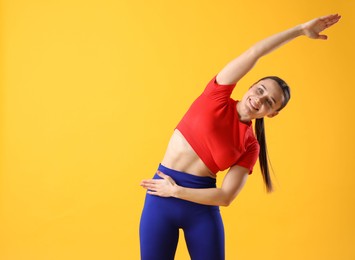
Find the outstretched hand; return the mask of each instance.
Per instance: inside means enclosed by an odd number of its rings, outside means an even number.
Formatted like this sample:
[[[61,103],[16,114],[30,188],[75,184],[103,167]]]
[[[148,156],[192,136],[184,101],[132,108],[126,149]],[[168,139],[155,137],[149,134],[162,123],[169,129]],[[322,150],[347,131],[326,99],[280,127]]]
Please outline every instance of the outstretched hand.
[[[174,196],[177,186],[174,180],[169,176],[159,171],[157,171],[157,175],[161,177],[163,179],[151,179],[143,180],[140,185],[144,188],[148,190],[147,193],[153,195],[155,195],[163,197],[169,197]]]
[[[329,15],[314,19],[303,24],[302,25],[303,34],[312,39],[319,39],[326,40],[327,36],[320,33],[326,29],[337,23],[341,17],[340,15],[336,14],[332,15]]]

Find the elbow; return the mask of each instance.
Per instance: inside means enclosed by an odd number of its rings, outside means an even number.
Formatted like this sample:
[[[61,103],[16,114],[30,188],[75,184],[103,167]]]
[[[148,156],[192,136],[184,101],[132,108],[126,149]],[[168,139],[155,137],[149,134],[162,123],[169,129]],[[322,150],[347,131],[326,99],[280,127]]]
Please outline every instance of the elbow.
[[[230,206],[233,200],[233,198],[228,197],[224,197],[219,206],[227,207]]]
[[[257,59],[259,57],[258,52],[258,48],[255,46],[251,46],[246,52],[246,54],[250,57],[254,59]]]
[[[247,50],[247,52],[249,56],[250,57],[255,60],[255,62],[262,56],[264,55],[263,51],[259,46],[255,45],[251,47]]]

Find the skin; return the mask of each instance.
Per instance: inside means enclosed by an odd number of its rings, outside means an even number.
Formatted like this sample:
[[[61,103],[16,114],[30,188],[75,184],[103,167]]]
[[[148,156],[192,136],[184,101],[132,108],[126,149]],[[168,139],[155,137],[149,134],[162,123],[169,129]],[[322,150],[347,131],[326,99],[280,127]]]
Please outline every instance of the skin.
[[[216,78],[218,84],[223,85],[235,84],[248,72],[253,68],[259,59],[288,42],[300,36],[305,36],[311,39],[327,40],[327,36],[320,33],[338,22],[341,17],[337,14],[334,14],[314,19],[284,31],[271,36],[255,44],[239,56],[226,65],[218,74]],[[187,188],[178,186],[172,178],[159,171],[156,173],[163,179],[149,179],[141,181],[141,186],[145,189],[149,189],[148,194],[164,197],[174,197],[198,203],[207,205],[228,206],[237,196],[244,186],[248,176],[249,170],[237,165],[233,165],[228,171],[224,178],[220,188],[200,189]],[[276,82],[270,79],[266,79],[258,82],[249,89],[237,105],[237,109],[241,122],[249,122],[254,119],[261,118],[265,116],[272,117],[276,116],[284,98],[281,89]],[[165,166],[169,168],[199,176],[203,176],[216,177],[201,160],[178,130],[175,130],[170,140],[164,157],[161,163]]]
[[[266,79],[260,81],[252,86],[245,94],[237,105],[237,109],[239,117],[242,122],[248,122],[253,119],[266,117],[264,116],[272,117],[276,116],[279,112],[278,111],[282,105],[284,98],[282,90],[279,86],[277,82],[271,79]]]

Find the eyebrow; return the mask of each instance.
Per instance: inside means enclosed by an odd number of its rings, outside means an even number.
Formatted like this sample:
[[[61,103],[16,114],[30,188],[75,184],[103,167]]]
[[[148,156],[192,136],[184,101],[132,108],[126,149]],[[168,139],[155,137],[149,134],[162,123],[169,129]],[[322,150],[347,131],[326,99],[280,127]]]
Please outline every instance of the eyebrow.
[[[274,104],[276,104],[276,100],[272,97],[269,97],[273,100]],[[267,91],[266,87],[262,84],[260,85]]]

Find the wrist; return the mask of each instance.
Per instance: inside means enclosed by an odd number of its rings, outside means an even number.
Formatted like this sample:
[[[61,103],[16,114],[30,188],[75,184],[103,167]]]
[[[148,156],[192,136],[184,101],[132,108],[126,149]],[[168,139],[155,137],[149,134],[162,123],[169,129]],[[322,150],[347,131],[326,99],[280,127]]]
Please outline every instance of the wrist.
[[[305,35],[304,24],[301,24],[295,27],[294,28],[296,37],[300,36]]]
[[[179,198],[181,193],[182,187],[175,184],[173,187],[172,192],[172,197]]]

